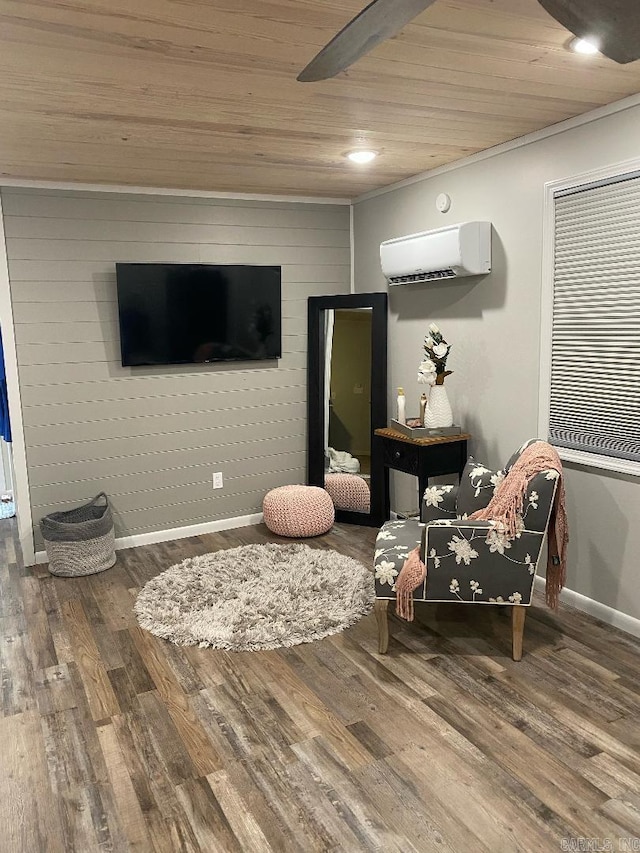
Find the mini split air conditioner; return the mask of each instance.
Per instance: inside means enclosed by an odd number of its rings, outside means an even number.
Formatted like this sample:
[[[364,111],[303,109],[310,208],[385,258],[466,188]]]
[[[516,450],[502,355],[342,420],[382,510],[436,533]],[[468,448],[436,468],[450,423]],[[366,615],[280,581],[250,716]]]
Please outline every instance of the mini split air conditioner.
[[[391,285],[487,274],[491,269],[491,222],[474,221],[461,223],[425,232],[414,234],[385,241],[380,245],[380,258],[383,273]]]

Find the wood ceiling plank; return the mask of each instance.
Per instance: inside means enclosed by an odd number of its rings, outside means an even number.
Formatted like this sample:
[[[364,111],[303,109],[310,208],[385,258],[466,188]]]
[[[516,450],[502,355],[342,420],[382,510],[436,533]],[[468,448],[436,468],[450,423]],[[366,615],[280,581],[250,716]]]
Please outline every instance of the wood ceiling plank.
[[[114,80],[105,81],[75,79],[67,82],[60,76],[49,75],[47,80],[32,80],[23,62],[23,68],[9,80],[3,74],[0,90],[4,103],[27,108],[76,112],[81,115],[90,112],[109,112],[116,117],[132,112],[153,116],[170,124],[174,113],[185,119],[198,110],[193,122],[215,120],[222,106],[238,119],[242,115],[254,126],[260,125],[255,116],[265,106],[270,117],[282,126],[282,117],[278,114],[279,99],[272,86],[260,84],[252,94],[251,112],[239,99],[248,95],[240,83],[234,86],[235,75],[226,73],[224,95],[214,96],[209,92],[182,92],[175,80],[171,86],[147,87],[127,80],[119,88]],[[406,81],[397,91],[395,99],[391,97],[394,89],[389,85],[367,99],[365,83],[354,81],[343,88],[334,90],[335,94],[322,95],[310,102],[291,100],[287,106],[288,117],[294,119],[298,128],[304,125],[306,116],[324,115],[330,127],[334,124],[339,128],[349,121],[354,99],[358,104],[358,110],[370,109],[383,115],[389,103],[408,103],[418,107],[443,109],[446,102],[451,103],[447,111],[458,112],[458,101],[448,96],[451,86],[444,87],[438,103],[439,87],[434,86],[435,102],[422,97],[418,81]],[[468,96],[462,102],[465,106],[462,112],[475,112],[481,125],[483,115],[496,115],[485,105],[506,100],[510,93],[482,90],[482,100],[474,111],[472,98]],[[579,102],[564,102],[561,109],[550,100],[550,118],[559,120],[569,112],[578,112],[581,106]],[[503,114],[506,121],[515,120],[514,110],[502,108],[496,114]],[[539,120],[535,109],[526,108],[523,117]],[[534,105],[547,103],[538,95],[534,97]],[[598,104],[593,95],[589,105]],[[0,63],[0,72],[6,60],[6,56]],[[17,57],[14,65],[21,65]],[[173,113],[166,114],[173,107]]]
[[[115,56],[130,57],[144,63],[146,72],[152,77],[154,71],[162,77],[167,70],[186,65],[186,72],[197,80],[198,72],[193,66],[202,65],[210,86],[216,84],[210,73],[220,66],[250,75],[261,69],[265,77],[283,73],[292,91],[312,88],[296,84],[293,72],[308,57],[308,52],[293,35],[290,40],[280,32],[272,37],[264,32],[255,36],[252,31],[228,32],[222,27],[215,32],[198,31],[194,43],[194,31],[181,26],[161,27],[155,34],[142,19],[137,24],[138,33],[122,27],[120,18],[100,18],[102,29],[68,28],[52,32],[50,28],[34,29],[33,21],[26,21],[16,29],[10,20],[4,20],[3,38],[7,42],[14,40],[24,52],[25,27],[30,43],[45,50],[62,40],[61,49],[67,54],[73,42],[75,63],[66,71],[109,72],[109,63],[96,69],[96,50],[112,60]],[[550,50],[524,42],[511,46],[499,38],[484,38],[473,35],[442,32],[425,27],[416,27],[406,34],[386,42],[358,64],[366,67],[378,60],[484,75],[500,81],[514,79],[556,86],[558,67],[564,70],[563,84],[621,95],[628,90],[631,80],[640,85],[640,71],[634,65],[622,76],[620,66],[603,58],[584,62],[562,50]],[[119,62],[116,67],[123,77],[126,72]]]
[[[564,49],[568,33],[533,0],[439,0],[411,24],[337,78],[312,85],[297,84],[295,76],[317,50],[364,6],[364,0],[194,0],[180,4],[164,0],[0,0],[0,152],[6,176],[45,179],[148,184],[203,189],[351,196],[457,159],[622,98],[640,89],[640,62],[621,67],[603,58],[575,57]],[[342,156],[362,140],[382,154],[370,170],[353,169]]]
[[[11,126],[11,133],[0,139],[0,151],[6,155],[17,141],[30,142],[35,137],[38,144],[64,141],[92,145],[107,145],[113,149],[114,156],[126,156],[126,152],[141,144],[153,145],[156,150],[174,148],[178,158],[190,151],[200,151],[205,157],[232,149],[235,157],[256,156],[285,158],[293,164],[308,157],[320,164],[342,156],[355,139],[355,131],[327,138],[321,134],[281,135],[279,130],[267,135],[257,128],[249,132],[247,128],[213,124],[206,129],[186,123],[175,127],[158,126],[153,122],[146,124],[132,117],[122,116],[116,120],[108,116],[80,117],[67,114],[17,114],[5,107],[0,114]],[[404,152],[419,154],[411,149],[428,145],[444,154],[452,151],[467,152],[476,148],[478,138],[487,145],[504,134],[504,127],[490,125],[473,131],[462,122],[448,122],[440,126],[435,115],[431,120],[420,111],[420,122],[410,128],[406,108],[396,108],[397,112],[391,111],[388,118],[391,128],[398,127],[393,120],[404,121],[402,142],[398,142],[400,136],[388,137],[382,132],[367,135],[368,141],[387,148],[390,155],[401,146]],[[517,129],[532,128],[532,124],[520,123]],[[455,142],[451,141],[451,130],[456,133]]]
[[[473,100],[478,92],[483,96],[527,95],[546,101],[562,100],[573,101],[582,110],[626,96],[640,87],[640,68],[618,81],[613,92],[595,78],[589,84],[577,85],[565,75],[547,68],[539,79],[496,77],[481,70],[444,69],[434,65],[370,59],[357,65],[346,77],[311,86],[300,85],[288,74],[272,68],[269,73],[245,72],[223,65],[212,68],[168,61],[158,57],[136,55],[97,62],[95,54],[72,53],[68,48],[51,46],[44,39],[38,50],[37,63],[32,53],[16,42],[5,43],[0,59],[0,69],[4,69],[0,89],[8,93],[23,80],[49,102],[48,87],[63,83],[95,86],[105,99],[126,101],[135,91],[149,99],[175,93],[182,98],[203,98],[207,104],[214,105],[219,98],[253,98],[251,102],[237,104],[249,115],[254,102],[266,97],[275,102],[285,116],[290,105],[313,105],[328,97],[348,96],[352,86],[370,88],[369,98],[385,96],[389,100],[395,91],[402,92],[409,87],[426,98],[442,89],[442,98],[457,92]]]

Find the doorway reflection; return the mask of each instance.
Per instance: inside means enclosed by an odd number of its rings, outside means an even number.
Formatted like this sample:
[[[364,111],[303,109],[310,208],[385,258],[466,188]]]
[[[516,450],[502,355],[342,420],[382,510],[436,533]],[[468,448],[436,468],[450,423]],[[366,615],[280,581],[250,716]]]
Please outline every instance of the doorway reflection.
[[[371,436],[371,363],[372,339],[372,308],[342,308],[325,311],[325,486],[333,498],[336,508],[365,513],[370,512]]]
[[[382,446],[374,436],[375,430],[387,425],[387,293],[360,293],[329,296],[308,297],[308,359],[307,484],[326,488],[336,506],[336,521],[379,527],[388,516],[387,474],[382,456]]]

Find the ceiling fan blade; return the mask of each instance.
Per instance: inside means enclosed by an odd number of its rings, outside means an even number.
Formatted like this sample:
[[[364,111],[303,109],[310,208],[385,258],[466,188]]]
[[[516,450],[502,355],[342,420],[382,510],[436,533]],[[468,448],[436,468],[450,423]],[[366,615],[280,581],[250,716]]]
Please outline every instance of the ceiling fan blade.
[[[640,58],[640,9],[637,0],[538,0],[541,6],[560,23],[576,36],[597,41],[599,52],[618,63],[624,64]]]
[[[404,26],[432,4],[436,0],[374,0],[339,32],[304,69],[297,77],[298,82],[314,82],[330,78],[347,68],[377,45],[400,32]]]

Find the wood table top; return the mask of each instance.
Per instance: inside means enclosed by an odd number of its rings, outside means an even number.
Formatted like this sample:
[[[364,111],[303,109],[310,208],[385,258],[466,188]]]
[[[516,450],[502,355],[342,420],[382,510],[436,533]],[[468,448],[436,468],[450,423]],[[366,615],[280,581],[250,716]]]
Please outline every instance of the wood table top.
[[[410,444],[424,446],[454,442],[471,439],[471,434],[465,433],[439,436],[411,437],[392,428],[381,428],[375,430],[374,434],[381,437],[405,442]]]

